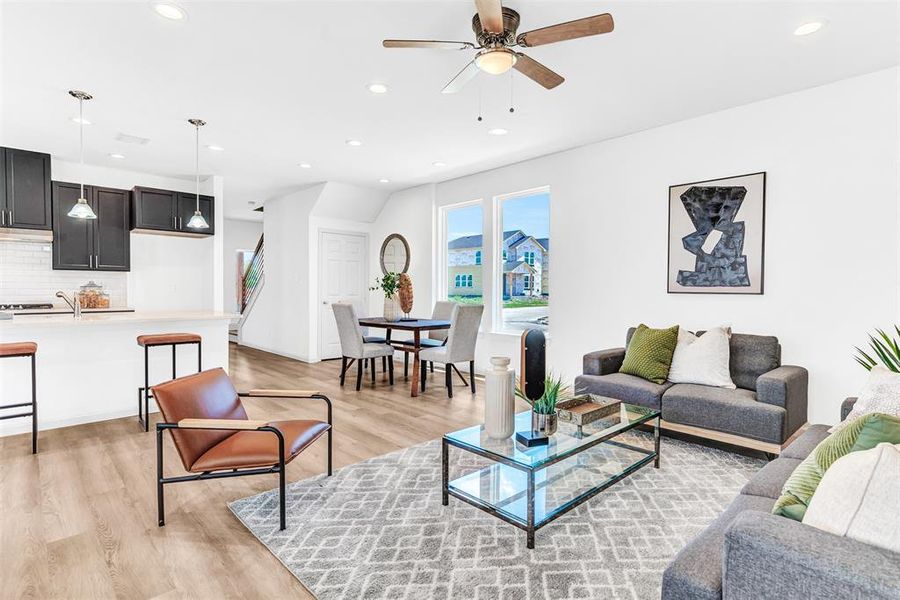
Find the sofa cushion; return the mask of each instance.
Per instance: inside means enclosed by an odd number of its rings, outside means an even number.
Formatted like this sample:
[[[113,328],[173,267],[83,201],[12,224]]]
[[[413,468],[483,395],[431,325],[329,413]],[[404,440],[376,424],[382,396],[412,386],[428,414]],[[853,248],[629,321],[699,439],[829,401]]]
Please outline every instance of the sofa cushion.
[[[683,328],[679,329],[677,342],[667,380],[674,383],[691,383],[732,389],[736,387],[730,377],[730,329],[721,327],[711,329],[700,337]]]
[[[805,459],[820,442],[826,438],[829,434],[827,425],[814,424],[808,427],[802,434],[783,450],[780,456],[783,458]]]
[[[737,387],[755,391],[757,377],[776,368],[781,365],[781,348],[776,337],[734,333],[731,337],[730,346],[730,368],[732,379]]]
[[[670,563],[663,574],[662,589],[662,600],[722,600],[722,568],[725,531],[730,523],[742,512],[752,510],[767,512],[771,510],[774,500],[765,497],[742,494],[709,526],[682,548]]]
[[[641,324],[634,333],[626,349],[626,354],[619,372],[637,376],[658,384],[664,384],[668,375],[677,341],[679,329],[678,325],[663,329],[654,329]]]
[[[673,385],[669,383],[658,384],[630,375],[622,373],[615,373],[601,376],[591,375],[580,375],[575,378],[575,393],[589,393],[613,398],[634,404],[659,410],[660,406],[660,400],[664,392]]]
[[[699,427],[778,444],[783,442],[784,426],[786,411],[780,407],[756,401],[755,392],[743,389],[732,390],[692,384],[677,384],[666,390],[662,400],[662,418],[669,422]]]
[[[774,500],[778,498],[785,483],[797,466],[801,463],[801,459],[781,457],[768,463],[750,479],[741,491],[742,494],[766,497]]]

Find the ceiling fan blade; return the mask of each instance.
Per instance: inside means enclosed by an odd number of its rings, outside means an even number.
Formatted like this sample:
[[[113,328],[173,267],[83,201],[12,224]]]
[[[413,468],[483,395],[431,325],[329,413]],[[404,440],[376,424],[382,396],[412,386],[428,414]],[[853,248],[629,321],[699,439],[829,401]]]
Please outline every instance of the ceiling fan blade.
[[[546,27],[521,34],[517,39],[518,44],[527,47],[531,47],[611,32],[614,28],[613,17],[608,13],[602,14]]]
[[[474,60],[473,60],[465,66],[441,91],[442,94],[449,94],[458,92],[471,80],[478,74],[479,70]]]
[[[541,85],[547,89],[552,89],[564,82],[564,78],[540,63],[521,53],[517,53],[517,59],[514,68],[518,71]]]
[[[474,44],[467,42],[428,40],[411,40],[387,39],[383,41],[383,47],[388,48],[420,48],[450,50],[462,50],[475,48]]]
[[[503,21],[501,0],[475,0],[477,10],[481,24],[483,30],[492,33],[503,33]]]

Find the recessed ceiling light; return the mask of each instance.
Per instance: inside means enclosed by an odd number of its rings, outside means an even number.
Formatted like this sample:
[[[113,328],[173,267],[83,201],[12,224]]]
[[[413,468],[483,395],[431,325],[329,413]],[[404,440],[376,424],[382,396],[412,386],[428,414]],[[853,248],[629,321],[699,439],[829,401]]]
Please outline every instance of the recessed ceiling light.
[[[214,144],[210,144],[206,146],[209,150],[214,151],[222,151],[225,149],[222,147]]]
[[[825,26],[825,22],[821,21],[811,21],[813,22],[808,22],[801,25],[794,30],[794,36],[804,36],[809,35],[815,33],[819,31]]]
[[[77,116],[75,116],[70,119],[73,123],[87,125],[91,125],[92,123],[87,119],[81,118]]]
[[[361,146],[363,142],[357,139],[347,139],[345,143],[350,146],[357,147]]]
[[[108,154],[109,158],[120,160],[125,158],[126,157],[122,154],[118,153],[112,153]]]
[[[390,180],[386,178],[381,178],[378,180],[380,184],[381,183],[385,184],[390,182]]]
[[[158,15],[171,20],[184,20],[188,14],[179,6],[171,2],[154,2],[152,5],[154,10]]]
[[[509,132],[507,129],[503,128],[491,128],[493,129],[488,130],[488,134],[498,136],[500,136],[508,134]]]
[[[367,90],[374,94],[384,94],[388,92],[388,85],[381,83],[371,83],[367,85]]]
[[[431,164],[436,167],[445,167],[448,165],[444,162],[440,161],[436,161]]]
[[[299,167],[305,169],[309,169],[313,166],[309,163],[303,162],[301,163],[299,163]]]

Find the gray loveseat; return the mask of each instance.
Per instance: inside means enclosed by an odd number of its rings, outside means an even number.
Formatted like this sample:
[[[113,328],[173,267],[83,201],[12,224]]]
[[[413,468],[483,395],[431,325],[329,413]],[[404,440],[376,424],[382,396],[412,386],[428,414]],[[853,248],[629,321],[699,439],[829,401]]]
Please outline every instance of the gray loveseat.
[[[833,599],[897,600],[900,596],[900,554],[826,532],[780,516],[772,515],[771,510],[786,480],[796,467],[828,434],[826,425],[812,425],[775,460],[767,464],[747,483],[728,509],[678,553],[665,570],[662,583],[662,600]],[[854,399],[847,399],[842,407],[842,419],[848,414]]]
[[[776,337],[734,333],[730,341],[730,372],[737,389],[727,389],[691,384],[654,383],[634,376],[618,372],[625,355],[625,347],[592,352],[583,356],[583,374],[575,378],[575,392],[592,393],[662,410],[662,428],[756,449],[773,454],[780,453],[788,439],[807,421],[808,372],[804,367],[781,365],[781,347]],[[630,328],[626,336],[627,347],[635,328]]]

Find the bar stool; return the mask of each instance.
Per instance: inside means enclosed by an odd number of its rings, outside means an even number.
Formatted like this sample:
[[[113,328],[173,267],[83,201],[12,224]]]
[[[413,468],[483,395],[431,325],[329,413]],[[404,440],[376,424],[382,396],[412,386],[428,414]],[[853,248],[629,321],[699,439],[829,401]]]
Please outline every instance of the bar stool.
[[[0,343],[0,358],[30,357],[31,361],[31,377],[32,397],[31,402],[19,403],[4,405],[0,405],[0,409],[15,408],[29,406],[31,407],[31,412],[0,416],[0,420],[30,416],[32,419],[32,453],[37,454],[37,414],[36,391],[36,380],[35,357],[37,348],[37,344],[30,342],[17,342],[15,343]]]
[[[198,350],[198,372],[202,371],[202,339],[200,335],[188,333],[169,333],[167,334],[159,334],[141,335],[137,337],[137,343],[144,348],[144,386],[138,388],[138,417],[139,425],[142,425],[145,432],[149,431],[149,398],[151,397],[149,387],[149,347],[172,346],[172,379],[177,379],[176,366],[176,345],[197,344]]]

